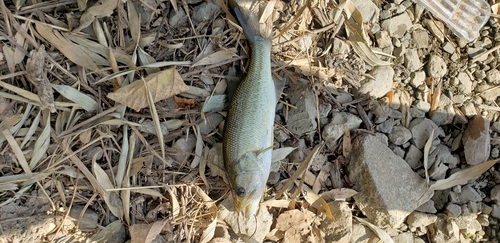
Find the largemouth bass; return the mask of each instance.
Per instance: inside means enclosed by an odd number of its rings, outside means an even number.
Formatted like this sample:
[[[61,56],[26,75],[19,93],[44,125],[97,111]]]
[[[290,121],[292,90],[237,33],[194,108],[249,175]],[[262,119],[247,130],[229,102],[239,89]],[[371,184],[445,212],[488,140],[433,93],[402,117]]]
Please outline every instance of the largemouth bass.
[[[235,7],[234,12],[249,42],[251,50],[250,62],[248,72],[236,89],[231,101],[228,114],[226,119],[223,144],[223,154],[225,167],[232,191],[236,211],[244,213],[247,218],[256,213],[269,176],[272,156],[273,138],[273,129],[275,114],[275,108],[277,101],[276,89],[271,72],[271,35],[263,37],[259,30],[259,24],[257,16],[252,14],[247,10],[240,7]]]

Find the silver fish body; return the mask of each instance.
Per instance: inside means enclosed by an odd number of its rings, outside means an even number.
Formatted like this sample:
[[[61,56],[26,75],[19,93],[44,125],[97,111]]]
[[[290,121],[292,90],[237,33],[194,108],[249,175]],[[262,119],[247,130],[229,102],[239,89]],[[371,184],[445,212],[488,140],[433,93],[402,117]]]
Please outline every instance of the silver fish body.
[[[245,24],[245,19],[237,13],[238,18],[250,43],[251,50],[250,63],[247,74],[237,88],[231,101],[228,114],[226,119],[223,144],[223,151],[224,163],[232,191],[236,211],[244,213],[247,218],[256,213],[269,176],[271,164],[273,140],[273,129],[275,114],[275,108],[277,101],[276,90],[271,71],[271,39],[256,34],[255,30]]]

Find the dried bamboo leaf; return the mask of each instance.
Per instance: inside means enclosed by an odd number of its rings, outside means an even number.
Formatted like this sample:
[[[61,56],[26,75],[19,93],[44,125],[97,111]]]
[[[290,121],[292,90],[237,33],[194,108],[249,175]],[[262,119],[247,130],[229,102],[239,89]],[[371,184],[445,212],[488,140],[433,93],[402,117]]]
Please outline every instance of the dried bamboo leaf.
[[[457,172],[453,174],[448,178],[436,181],[436,183],[430,186],[429,190],[444,190],[452,187],[458,185],[462,185],[466,183],[470,180],[474,179],[482,174],[498,162],[500,159],[492,160],[475,165],[463,170]]]
[[[350,131],[347,125],[345,124],[344,123],[344,128],[343,145],[342,149],[343,153],[343,156],[347,158],[349,156],[351,149],[352,151],[352,147],[351,140]]]
[[[200,242],[202,243],[206,243],[208,242],[213,238],[215,234],[215,230],[217,225],[217,221],[218,217],[216,215],[213,220],[206,228],[203,232],[200,238]]]
[[[66,85],[59,85],[53,84],[52,87],[53,88],[66,98],[80,105],[81,105],[82,108],[88,112],[92,112],[96,110],[98,105],[97,102],[90,97],[84,94],[70,86]]]
[[[434,129],[432,129],[429,137],[424,147],[424,167],[426,179],[426,183],[428,187],[429,184],[429,180],[428,165],[430,150],[434,136]]]
[[[283,188],[278,191],[275,196],[276,199],[281,197],[282,195],[298,177],[302,175],[307,170],[319,151],[320,151],[324,144],[324,142],[319,143],[321,144],[316,145],[313,149],[297,169],[295,173],[290,177],[283,187]]]
[[[137,55],[142,66],[140,67],[145,67],[146,73],[149,75],[151,75],[155,73],[159,73],[161,71],[159,67],[146,67],[146,65],[157,63],[155,59],[141,48],[142,47],[138,47],[137,50]]]
[[[127,0],[127,11],[129,22],[129,27],[130,33],[135,44],[135,45],[139,44],[140,36],[141,34],[140,29],[141,19],[140,21],[140,16],[137,11],[132,1],[131,0]]]
[[[34,146],[33,153],[30,163],[30,168],[34,168],[37,164],[42,158],[45,154],[50,144],[50,133],[51,129],[50,124],[50,113],[47,113],[47,118],[45,122],[45,126],[42,132],[36,141]]]
[[[80,26],[73,30],[73,32],[78,32],[84,28],[88,26],[97,18],[109,16],[113,13],[114,9],[117,7],[120,0],[100,0],[97,2],[92,6],[87,9],[82,15],[80,19]]]
[[[35,133],[38,127],[41,117],[41,110],[34,119],[28,131],[24,137],[20,147],[23,148],[32,137]],[[1,124],[0,127],[2,127]]]
[[[180,93],[188,91],[189,87],[184,83],[181,77],[175,68],[170,68],[161,72],[150,75],[144,79],[151,93],[154,102],[166,99]],[[108,94],[108,98],[125,105],[128,106],[137,111],[144,107],[148,106],[147,95],[144,82],[138,82],[136,81],[112,93]]]
[[[28,104],[24,113],[20,121],[15,125],[11,127],[10,128],[9,130],[10,134],[14,134],[15,133],[21,128],[28,118],[33,106],[34,105]],[[0,147],[5,140],[5,138],[2,133],[2,135],[0,135]],[[8,129],[10,127],[7,127],[1,129],[3,130],[6,128]]]
[[[118,160],[117,171],[115,177],[115,182],[117,186],[117,188],[121,188],[121,186],[124,180],[128,181],[128,179],[124,179],[125,177],[127,166],[127,161],[129,150],[129,142],[128,129],[128,125],[124,124],[122,128],[123,137],[122,138],[122,142],[120,150],[120,155]]]
[[[196,168],[199,164],[202,158],[203,144],[203,139],[201,134],[200,127],[197,125],[195,125],[196,133],[196,137],[197,139],[195,149],[195,156],[190,166],[192,168]]]
[[[303,194],[305,199],[311,206],[324,213],[327,218],[331,220],[335,220],[329,206],[324,199],[314,192],[308,187],[309,186],[304,185],[302,186]]]
[[[24,155],[21,149],[17,143],[15,139],[10,132],[7,129],[2,131],[2,132],[15,155],[17,159],[17,161],[21,166],[23,169],[25,173],[30,174],[32,173],[30,168]]]
[[[210,65],[215,63],[219,63],[232,59],[235,55],[236,57],[236,50],[235,48],[232,48],[228,49],[223,49],[218,51],[214,53],[212,53],[202,58],[198,61],[194,63],[193,63],[192,67],[194,67],[206,65]]]
[[[382,242],[387,243],[394,243],[394,242],[390,236],[383,230],[367,221],[361,218],[355,217],[354,215],[354,218],[364,225],[371,229],[379,238]]]
[[[104,243],[106,242],[118,232],[122,226],[122,222],[119,220],[115,220],[115,221],[109,224],[105,227],[99,233],[95,234],[90,237],[90,242],[99,243]]]
[[[60,32],[45,25],[37,22],[35,26],[38,33],[49,42],[53,46],[58,49],[61,53],[74,63],[80,66],[84,67],[93,71],[97,71],[99,70],[97,66],[87,53],[84,51],[77,45],[65,38]]]
[[[108,192],[107,189],[115,189],[113,184],[104,170],[93,160],[93,169],[95,177],[99,184],[105,190],[102,196],[104,199],[106,204],[110,210],[116,217],[121,218],[123,217],[123,206],[121,205],[121,201],[116,193],[117,192]]]
[[[272,151],[272,162],[276,162],[285,159],[293,150],[297,149],[293,147],[285,147],[283,148],[276,149]]]

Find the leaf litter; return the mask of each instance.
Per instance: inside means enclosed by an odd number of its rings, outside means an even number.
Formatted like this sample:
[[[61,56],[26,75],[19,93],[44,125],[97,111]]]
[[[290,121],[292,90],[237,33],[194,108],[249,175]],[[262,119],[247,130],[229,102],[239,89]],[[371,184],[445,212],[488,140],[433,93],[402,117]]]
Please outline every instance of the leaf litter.
[[[9,38],[4,40],[0,61],[6,71],[0,82],[0,150],[0,167],[5,175],[0,178],[1,207],[8,207],[33,194],[31,203],[52,213],[47,217],[60,229],[56,235],[51,229],[26,237],[11,223],[32,215],[17,213],[0,222],[3,229],[11,229],[10,236],[19,239],[63,239],[68,236],[102,242],[117,236],[120,228],[125,227],[132,242],[151,242],[161,238],[168,242],[214,242],[218,239],[269,240],[288,242],[324,242],[325,232],[320,224],[337,220],[331,210],[330,203],[349,201],[356,191],[345,188],[328,188],[322,178],[331,170],[320,168],[318,173],[311,173],[311,164],[319,153],[324,154],[321,141],[312,144],[299,164],[290,163],[289,159],[304,151],[300,146],[281,147],[272,152],[280,175],[279,182],[270,187],[256,217],[246,222],[232,211],[221,157],[222,125],[216,124],[211,132],[203,132],[202,126],[209,122],[205,117],[212,114],[225,115],[225,94],[213,92],[216,87],[224,87],[227,71],[234,65],[242,65],[247,52],[244,37],[233,17],[216,8],[210,12],[211,1],[200,3],[140,1],[82,1],[77,1],[78,9],[73,7],[74,1],[53,1],[32,4],[20,1],[4,10],[10,17],[3,30]],[[359,59],[373,66],[391,64],[372,50],[358,10],[347,0],[330,7],[315,1],[304,5],[295,2],[285,9],[283,2],[271,0],[260,11],[261,31],[268,31],[274,20],[273,67],[279,76],[295,82],[300,79],[323,82],[330,79],[343,80],[355,86]],[[352,62],[338,62],[333,66],[321,64],[312,49],[320,43],[325,53],[336,48],[325,36],[336,36],[343,25],[346,31],[347,41],[360,58]],[[61,217],[73,204],[93,208],[102,219],[92,234],[84,234]],[[489,161],[458,172],[431,185],[429,190],[440,190],[464,183],[480,175],[497,162]],[[355,143],[355,132],[345,126],[341,154],[347,157]],[[146,120],[152,120],[157,133],[147,134],[138,130]],[[194,141],[192,152],[173,147],[177,141]],[[440,82],[430,98],[434,106],[440,102]],[[386,242],[390,242],[382,232],[362,220]],[[173,159],[177,153],[184,153],[182,162]],[[168,128],[167,135],[160,132],[163,123]],[[64,6],[65,15],[56,14]],[[55,205],[61,205],[61,211],[55,211]],[[43,225],[44,221],[26,223]],[[179,18],[177,22],[172,21],[172,15]],[[43,6],[44,12],[35,10]],[[81,214],[91,214],[89,209]],[[208,12],[195,12],[200,9]]]

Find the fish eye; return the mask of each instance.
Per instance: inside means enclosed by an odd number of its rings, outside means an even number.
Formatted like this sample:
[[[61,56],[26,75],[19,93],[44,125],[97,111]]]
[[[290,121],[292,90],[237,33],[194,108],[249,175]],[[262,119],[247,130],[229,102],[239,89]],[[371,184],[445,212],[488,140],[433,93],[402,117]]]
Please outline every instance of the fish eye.
[[[236,194],[240,197],[246,196],[245,195],[246,191],[245,190],[243,187],[238,187],[236,190]]]

